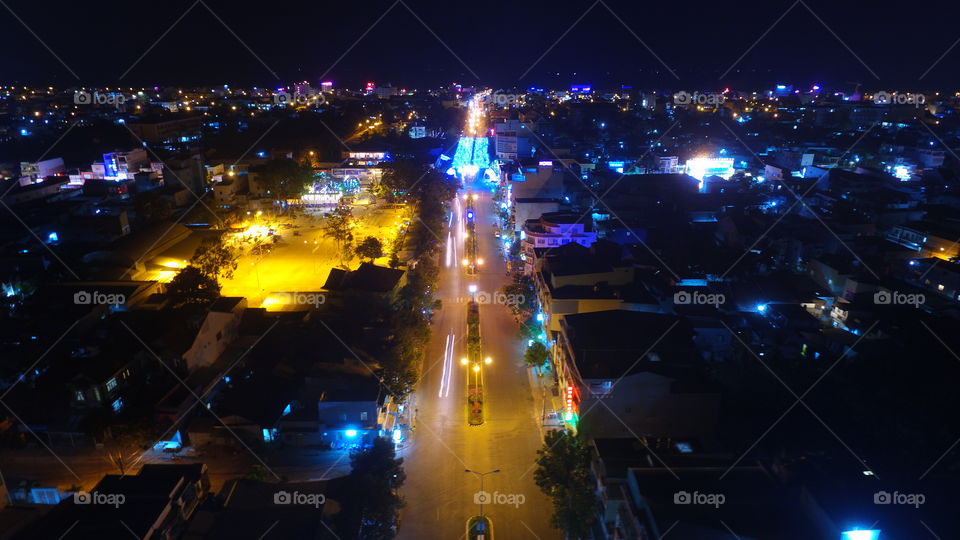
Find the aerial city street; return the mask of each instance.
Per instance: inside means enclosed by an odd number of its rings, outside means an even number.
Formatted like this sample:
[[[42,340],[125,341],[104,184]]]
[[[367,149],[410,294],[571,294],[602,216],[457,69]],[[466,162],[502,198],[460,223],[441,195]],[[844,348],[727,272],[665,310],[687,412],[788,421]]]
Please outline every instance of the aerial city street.
[[[910,540],[954,538],[960,472],[960,87],[960,42],[950,5],[878,11],[820,1],[677,5],[604,0],[584,4],[390,2],[277,5],[198,0],[151,5],[50,5],[0,1],[5,54],[0,55],[0,462],[0,540],[66,539],[554,540]],[[890,35],[911,43],[907,50],[890,46]]]

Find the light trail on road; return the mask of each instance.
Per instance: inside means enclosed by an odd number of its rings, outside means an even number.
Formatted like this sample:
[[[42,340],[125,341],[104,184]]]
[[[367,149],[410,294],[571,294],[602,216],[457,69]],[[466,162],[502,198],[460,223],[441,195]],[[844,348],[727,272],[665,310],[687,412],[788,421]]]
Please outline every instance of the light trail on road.
[[[449,396],[453,367],[453,355],[455,343],[455,335],[452,328],[447,336],[445,345],[443,367],[440,384],[440,389],[438,393],[438,397],[445,397]]]
[[[453,247],[452,238],[452,234],[448,230],[448,234],[446,244],[445,265],[448,269],[451,265],[452,254]]]

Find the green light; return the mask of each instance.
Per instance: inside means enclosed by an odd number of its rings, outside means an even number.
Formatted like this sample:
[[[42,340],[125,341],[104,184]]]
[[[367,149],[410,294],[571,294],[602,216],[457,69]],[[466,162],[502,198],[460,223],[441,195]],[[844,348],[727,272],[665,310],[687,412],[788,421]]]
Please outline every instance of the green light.
[[[570,422],[572,421],[574,416],[572,412],[566,412],[564,415],[564,420],[568,422]]]

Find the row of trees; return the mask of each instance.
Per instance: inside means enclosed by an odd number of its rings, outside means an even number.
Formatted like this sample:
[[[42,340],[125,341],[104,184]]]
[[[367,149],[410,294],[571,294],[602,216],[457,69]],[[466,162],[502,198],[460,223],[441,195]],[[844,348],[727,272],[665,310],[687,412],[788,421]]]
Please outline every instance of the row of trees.
[[[390,323],[391,337],[388,353],[383,363],[385,383],[396,398],[402,401],[412,391],[418,379],[425,349],[430,337],[429,321],[433,311],[440,308],[440,301],[435,298],[439,274],[435,258],[439,248],[439,231],[444,230],[447,202],[456,196],[457,184],[435,170],[414,163],[401,161],[391,164],[385,172],[380,188],[387,198],[413,205],[415,218],[409,233],[409,247],[417,261],[408,272],[406,285],[399,291]]]
[[[441,307],[435,296],[439,274],[435,258],[438,247],[432,232],[442,230],[446,211],[445,202],[455,195],[457,187],[430,169],[402,162],[388,168],[380,195],[396,202],[405,202],[414,206],[416,216],[410,242],[417,261],[407,272],[407,282],[401,289],[392,305],[379,308],[385,313],[390,336],[380,357],[382,383],[396,400],[404,401],[416,384],[430,335],[429,320],[432,311]],[[393,445],[384,439],[377,439],[373,447],[354,454],[351,458],[353,468],[341,497],[342,509],[336,519],[337,528],[342,538],[387,539],[396,536],[397,518],[403,503],[397,491],[405,479],[401,459],[396,459]],[[354,247],[348,230],[351,217],[348,209],[337,209],[328,230],[344,254],[348,249],[359,257],[372,260],[383,256],[383,246],[379,239],[368,237]],[[394,253],[404,246],[394,245]],[[365,310],[365,317],[371,317],[370,310]]]

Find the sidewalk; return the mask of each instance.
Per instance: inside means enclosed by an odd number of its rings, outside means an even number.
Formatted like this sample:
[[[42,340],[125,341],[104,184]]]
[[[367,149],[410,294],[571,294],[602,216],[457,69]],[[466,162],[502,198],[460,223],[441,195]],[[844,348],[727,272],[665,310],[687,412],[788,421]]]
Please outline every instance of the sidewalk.
[[[553,379],[550,371],[546,370],[527,367],[526,371],[534,401],[534,416],[542,438],[545,434],[545,429],[563,429],[562,413],[563,403],[559,396],[553,396],[551,390]],[[536,371],[542,372],[539,376]]]

